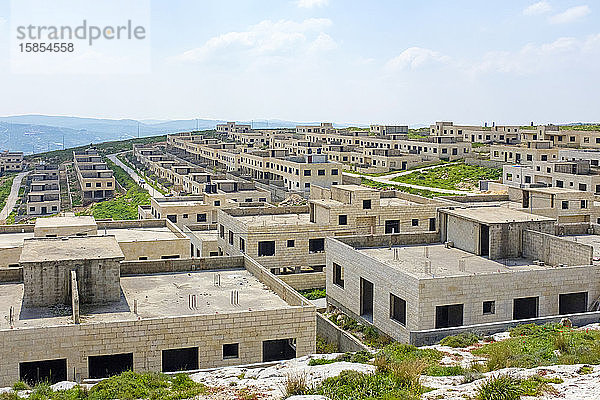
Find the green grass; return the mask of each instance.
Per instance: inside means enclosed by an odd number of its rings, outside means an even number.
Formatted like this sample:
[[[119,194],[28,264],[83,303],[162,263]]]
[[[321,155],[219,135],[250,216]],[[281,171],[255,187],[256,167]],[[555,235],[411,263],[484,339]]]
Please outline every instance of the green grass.
[[[471,145],[471,146],[473,149],[480,148],[486,146],[484,143],[477,142],[473,142]]]
[[[419,384],[418,377],[401,371],[382,374],[366,374],[353,371],[343,371],[339,376],[326,379],[314,389],[306,390],[306,394],[322,395],[334,400],[397,400],[401,399],[408,400],[417,400],[426,389]]]
[[[114,170],[114,176],[117,181],[127,192],[123,195],[118,195],[113,199],[97,203],[90,208],[89,213],[97,219],[106,219],[111,218],[115,220],[132,220],[138,218],[138,205],[150,205],[150,196],[148,192],[140,187],[127,173],[125,170],[115,164],[107,158],[106,162],[110,169]]]
[[[477,187],[478,181],[488,179],[494,180],[501,178],[502,169],[468,165],[463,163],[453,163],[442,167],[421,171],[417,171],[410,174],[399,176],[392,179],[393,181],[422,186],[454,190],[466,190]]]
[[[158,185],[156,181],[157,177],[151,178],[150,176],[146,175],[145,171],[143,171],[136,167],[129,156],[133,157],[132,153],[128,153],[126,158],[120,155],[116,157],[121,161],[127,166],[135,171],[139,176],[143,178],[145,182],[160,193],[166,195],[169,191]]]
[[[470,346],[478,342],[481,338],[477,335],[469,332],[464,332],[466,333],[461,333],[456,335],[444,337],[440,342],[440,345],[447,346],[455,348],[462,348]]]
[[[5,177],[4,177],[0,184],[0,209],[1,211],[4,207],[6,203],[8,196],[10,195],[11,189],[12,184],[15,177],[15,175],[9,175]]]
[[[194,382],[187,375],[181,374],[172,376],[156,373],[137,373],[129,371],[104,380],[92,387],[89,391],[77,386],[71,389],[62,391],[53,391],[47,383],[37,384],[28,398],[30,400],[106,400],[110,399],[131,400],[137,399],[160,400],[175,400],[192,399],[199,395],[208,393],[208,389],[204,385]],[[15,393],[0,395],[0,400],[8,400],[19,399]]]
[[[316,341],[316,353],[320,354],[324,354],[335,353],[339,351],[338,344],[336,343],[331,343],[329,342],[324,338],[318,335],[317,334]]]
[[[560,131],[561,130],[567,130],[588,131],[600,131],[600,124],[580,124],[576,125],[565,125],[559,126]]]
[[[600,364],[600,332],[592,330],[582,331],[564,327],[558,324],[549,324],[543,325],[525,324],[511,330],[511,338],[502,341],[489,343],[473,351],[474,354],[487,357],[486,369],[490,371],[508,367],[533,368],[540,366],[563,364]]]
[[[419,189],[397,185],[377,182],[363,177],[361,180],[361,184],[365,186],[374,188],[379,189],[393,189],[407,193],[417,195],[424,197],[431,198],[443,196],[448,196],[448,194],[434,191],[426,189]]]
[[[344,354],[332,359],[316,358],[310,360],[308,364],[310,366],[330,364],[338,362],[345,362],[367,364],[373,357],[371,354],[365,351],[360,351],[355,353],[344,353]]]
[[[314,300],[327,297],[326,296],[326,291],[325,287],[320,289],[313,289],[303,290],[299,291],[299,293],[309,300]]]
[[[564,382],[559,378],[546,378],[538,374],[526,379],[522,379],[505,375],[499,376],[490,378],[480,385],[477,391],[476,400],[516,400],[521,399],[521,396],[533,396],[537,397],[546,393],[557,394],[556,390],[548,383],[558,384]]]
[[[370,325],[364,325],[360,324],[355,320],[344,314],[333,314],[328,318],[331,321],[342,329],[351,333],[369,347],[376,348],[383,348],[392,342],[391,338],[384,334],[379,332],[377,329]]]

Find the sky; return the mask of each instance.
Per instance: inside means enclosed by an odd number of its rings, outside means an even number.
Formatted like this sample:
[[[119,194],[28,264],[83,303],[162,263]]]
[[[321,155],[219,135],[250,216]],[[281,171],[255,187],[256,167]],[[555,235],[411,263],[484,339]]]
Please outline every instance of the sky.
[[[37,114],[116,118],[155,119],[210,118],[232,120],[273,119],[359,123],[429,124],[443,119],[465,124],[491,122],[502,124],[589,122],[600,121],[600,0],[499,1],[495,0],[414,1],[392,0],[148,0],[149,23],[148,30],[149,60],[139,60],[139,69],[122,73],[16,73],[11,66],[12,37],[10,0],[0,0],[0,101],[0,115]],[[50,9],[43,11],[51,21],[59,11]],[[112,6],[107,15],[123,15],[123,11]],[[38,58],[42,69],[46,59]]]

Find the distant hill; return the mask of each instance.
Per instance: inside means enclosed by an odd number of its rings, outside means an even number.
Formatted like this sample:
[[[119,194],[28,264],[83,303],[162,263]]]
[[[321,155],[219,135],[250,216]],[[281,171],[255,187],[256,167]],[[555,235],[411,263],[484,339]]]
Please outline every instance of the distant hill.
[[[0,117],[0,150],[22,151],[26,154],[39,153],[63,148],[63,139],[65,148],[75,147],[92,143],[128,139],[138,137],[145,137],[185,131],[214,129],[216,124],[225,122],[224,120],[204,119],[172,120],[162,120],[104,119],[62,116],[30,115]],[[252,124],[254,128],[292,128],[300,124],[319,124],[315,122],[297,122],[273,119],[269,120],[238,121],[242,123]],[[333,124],[337,127],[347,126],[353,124]]]

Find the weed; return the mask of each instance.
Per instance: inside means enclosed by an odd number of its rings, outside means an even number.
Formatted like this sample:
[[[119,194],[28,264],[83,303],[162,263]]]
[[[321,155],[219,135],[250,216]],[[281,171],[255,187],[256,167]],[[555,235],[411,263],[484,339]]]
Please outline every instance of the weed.
[[[296,373],[294,374],[288,374],[286,377],[284,392],[286,397],[297,395],[302,395],[307,393],[308,389],[307,382],[307,378],[306,374],[302,373]]]
[[[591,374],[593,371],[593,367],[589,365],[582,365],[577,371],[578,374],[582,375]]]
[[[479,342],[481,339],[481,337],[473,333],[469,332],[464,332],[466,333],[462,333],[452,336],[448,336],[442,339],[440,342],[441,345],[456,348],[462,348],[467,347]]]
[[[480,385],[477,391],[477,400],[518,400],[521,396],[521,380],[505,375],[501,375],[496,377],[491,378]]]

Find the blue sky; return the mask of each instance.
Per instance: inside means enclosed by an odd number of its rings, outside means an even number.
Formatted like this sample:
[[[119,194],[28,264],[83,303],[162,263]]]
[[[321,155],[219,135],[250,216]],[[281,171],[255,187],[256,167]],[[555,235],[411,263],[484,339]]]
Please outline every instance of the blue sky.
[[[7,57],[0,57],[0,115],[35,113],[137,119],[218,118],[233,120],[276,118],[292,120],[370,123],[428,124],[437,120],[451,120],[461,123],[496,122],[500,124],[587,121],[600,121],[600,1],[507,1],[296,0],[194,1],[151,1],[151,70],[141,74],[35,75],[11,74]],[[2,0],[0,11],[0,52],[8,55],[10,9],[8,0]]]

